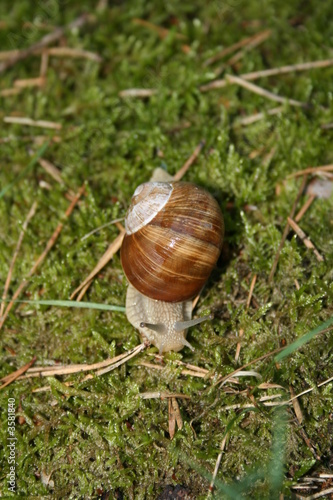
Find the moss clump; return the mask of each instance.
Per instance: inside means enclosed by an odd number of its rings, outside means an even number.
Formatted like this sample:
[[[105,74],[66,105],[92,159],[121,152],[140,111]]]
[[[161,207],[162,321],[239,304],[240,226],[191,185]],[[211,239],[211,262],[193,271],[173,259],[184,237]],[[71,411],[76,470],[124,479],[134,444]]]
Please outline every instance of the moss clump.
[[[305,475],[331,470],[332,396],[331,385],[317,386],[332,376],[332,336],[328,330],[276,365],[270,359],[252,366],[264,379],[240,378],[239,384],[213,385],[218,375],[226,376],[240,366],[296,340],[332,315],[332,272],[332,198],[316,200],[299,223],[325,258],[321,264],[292,232],[285,241],[273,282],[268,279],[286,222],[302,181],[286,176],[305,167],[332,163],[331,129],[322,125],[332,123],[331,67],[277,76],[255,82],[275,93],[311,104],[307,109],[285,105],[277,115],[267,114],[275,104],[234,84],[208,93],[198,89],[224,71],[238,74],[307,61],[328,59],[332,27],[332,5],[271,0],[267,2],[173,2],[163,5],[134,0],[96,11],[96,1],[1,2],[0,43],[2,50],[24,49],[58,26],[67,24],[84,12],[94,15],[93,23],[67,32],[61,43],[100,54],[102,63],[84,59],[50,57],[45,87],[28,87],[14,95],[0,97],[0,190],[13,183],[0,200],[0,273],[2,290],[22,225],[34,200],[38,210],[30,222],[16,262],[9,292],[11,296],[26,276],[68,207],[67,193],[76,191],[85,182],[86,194],[65,224],[56,244],[23,294],[24,299],[66,299],[87,275],[119,232],[112,225],[83,240],[85,234],[113,219],[123,217],[135,187],[149,178],[154,167],[161,166],[174,174],[204,138],[207,144],[185,178],[207,188],[218,199],[226,218],[226,242],[221,259],[200,298],[197,311],[214,310],[215,320],[190,331],[189,338],[196,351],[166,354],[164,370],[154,370],[139,363],[152,360],[153,347],[111,373],[83,382],[83,375],[15,382],[0,392],[1,495],[8,496],[8,400],[13,397],[16,407],[16,494],[27,497],[98,498],[109,493],[110,498],[156,498],[167,485],[184,484],[196,498],[205,498],[221,443],[227,430],[229,436],[217,477],[218,498],[246,491],[250,498],[264,498],[281,491],[290,496],[291,486]],[[122,313],[22,305],[11,311],[0,334],[1,377],[37,358],[36,364],[60,363],[94,363],[134,347],[140,339]],[[125,303],[126,283],[117,254],[90,287],[85,300],[118,305]],[[240,58],[232,67],[219,68],[226,59],[207,66],[206,61],[224,48],[266,29],[272,30],[266,41]],[[169,391],[189,395],[190,399],[179,400],[184,426],[169,440],[167,402],[159,399],[142,400],[136,395],[149,391]],[[287,408],[288,423],[281,427],[273,407],[263,406],[260,397],[281,394],[275,401],[290,399],[290,386],[296,394],[314,387],[299,399],[303,415],[302,427],[298,422],[291,406]],[[1,74],[1,90],[13,87],[15,80],[38,77],[41,57],[32,55]],[[60,170],[63,183],[58,183],[37,163],[25,172],[32,151],[36,152],[47,139],[51,141],[43,156]],[[19,116],[61,123],[60,131],[5,123],[5,116]],[[212,380],[182,375],[177,359],[205,368],[217,376]],[[130,88],[156,89],[150,98],[121,98],[119,91]],[[156,32],[133,21],[139,18],[171,30],[169,35],[161,40]],[[247,126],[239,126],[239,119],[257,112],[266,112],[264,119]],[[253,275],[258,275],[250,307],[246,305]],[[234,360],[239,331],[243,331],[239,363]],[[254,401],[257,411],[243,411],[239,408]],[[46,392],[33,392],[46,384],[51,388]],[[271,384],[261,389],[260,382]]]

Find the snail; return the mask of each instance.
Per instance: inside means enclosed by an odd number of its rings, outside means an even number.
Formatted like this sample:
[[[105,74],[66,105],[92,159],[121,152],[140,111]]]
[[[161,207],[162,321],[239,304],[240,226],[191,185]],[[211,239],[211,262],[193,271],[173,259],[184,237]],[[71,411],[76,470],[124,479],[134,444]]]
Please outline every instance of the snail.
[[[216,263],[221,251],[224,229],[223,217],[218,203],[206,190],[191,183],[174,181],[172,177],[161,169],[156,169],[150,182],[139,185],[134,192],[125,220],[126,233],[121,248],[121,261],[124,272],[129,282],[126,299],[126,314],[130,323],[139,330],[140,334],[159,349],[160,354],[169,350],[178,351],[185,346],[194,349],[186,339],[187,329],[209,318],[203,317],[192,320],[192,299],[200,292]]]

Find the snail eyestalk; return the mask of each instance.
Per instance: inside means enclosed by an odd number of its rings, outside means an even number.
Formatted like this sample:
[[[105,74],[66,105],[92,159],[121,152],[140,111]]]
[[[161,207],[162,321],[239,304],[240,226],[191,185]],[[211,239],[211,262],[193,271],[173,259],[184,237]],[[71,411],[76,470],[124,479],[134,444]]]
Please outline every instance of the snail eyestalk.
[[[210,315],[204,316],[199,318],[186,321],[177,321],[174,326],[175,331],[178,332],[184,330],[201,323],[208,320],[212,320],[213,319],[213,315],[211,313]]]
[[[148,328],[153,331],[159,334],[165,334],[167,331],[167,329],[165,325],[161,323],[156,324],[141,322],[140,324],[140,328]]]

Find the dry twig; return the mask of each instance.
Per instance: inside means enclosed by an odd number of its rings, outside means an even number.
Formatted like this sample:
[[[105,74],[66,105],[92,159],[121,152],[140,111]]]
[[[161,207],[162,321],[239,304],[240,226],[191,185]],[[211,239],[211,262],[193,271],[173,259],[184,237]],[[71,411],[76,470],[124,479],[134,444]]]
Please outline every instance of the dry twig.
[[[315,199],[317,197],[314,195],[313,195],[308,196],[308,197],[303,205],[295,217],[294,221],[299,222],[305,213],[311,205]]]
[[[303,242],[308,249],[312,250],[314,254],[319,262],[323,262],[325,260],[324,259],[320,254],[311,241],[304,232],[297,224],[292,218],[288,217],[288,223]]]
[[[185,174],[194,162],[199,155],[206,141],[202,140],[198,146],[195,149],[192,154],[185,163],[173,177],[174,182],[175,181],[179,181]]]
[[[0,386],[0,390],[11,384],[11,383],[17,379],[30,368],[37,358],[35,356],[32,360],[22,367],[3,379],[2,380],[4,383]]]

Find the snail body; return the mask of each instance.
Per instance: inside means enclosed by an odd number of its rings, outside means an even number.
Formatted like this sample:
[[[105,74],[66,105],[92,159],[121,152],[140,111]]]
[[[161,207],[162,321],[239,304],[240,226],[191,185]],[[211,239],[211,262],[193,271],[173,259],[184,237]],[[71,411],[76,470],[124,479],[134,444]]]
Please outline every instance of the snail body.
[[[192,348],[186,339],[187,328],[208,318],[192,319],[192,298],[200,292],[215,265],[221,251],[224,229],[222,213],[215,199],[202,188],[190,183],[180,182],[172,182],[167,174],[167,182],[150,182],[142,184],[135,190],[125,221],[126,234],[121,249],[121,259],[123,268],[129,283],[126,301],[126,310],[127,318],[133,326],[139,329],[140,333],[159,349],[160,353],[171,350],[178,351],[185,345]]]

